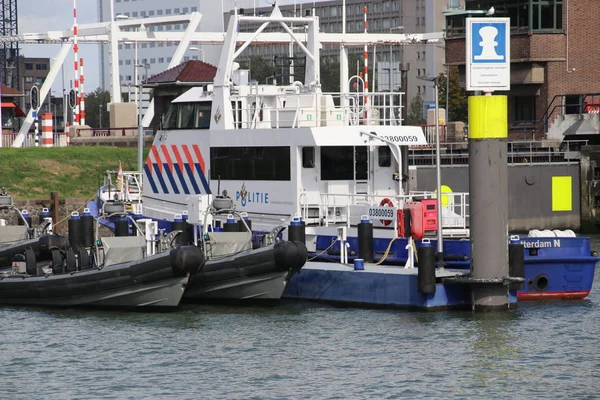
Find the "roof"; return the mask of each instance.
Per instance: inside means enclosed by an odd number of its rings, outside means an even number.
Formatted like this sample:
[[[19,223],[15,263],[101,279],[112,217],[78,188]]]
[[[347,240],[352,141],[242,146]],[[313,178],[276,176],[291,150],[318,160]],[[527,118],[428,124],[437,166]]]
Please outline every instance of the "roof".
[[[147,79],[144,83],[151,84],[160,84],[180,82],[197,83],[212,83],[217,72],[217,68],[210,64],[200,61],[192,60],[180,64],[170,69],[166,70]]]
[[[18,90],[14,89],[3,84],[1,86],[1,92],[2,96],[17,96],[22,95],[22,92]]]

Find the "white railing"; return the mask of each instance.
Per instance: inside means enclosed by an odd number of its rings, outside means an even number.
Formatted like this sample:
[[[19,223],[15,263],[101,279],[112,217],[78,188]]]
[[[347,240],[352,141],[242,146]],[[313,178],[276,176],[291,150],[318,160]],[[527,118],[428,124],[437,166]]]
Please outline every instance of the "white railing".
[[[19,133],[1,133],[0,139],[1,147],[11,147]],[[67,137],[66,133],[59,132],[61,133],[53,133],[53,147],[67,147]],[[36,134],[31,132],[26,135],[21,147],[36,147],[35,135]],[[38,137],[38,146],[42,148],[41,139],[41,133]]]
[[[142,214],[143,192],[143,173],[138,171],[122,171],[122,181],[118,179],[119,170],[107,170],[105,173],[104,186],[107,190],[106,197],[102,200],[115,200],[122,201],[128,205],[128,211],[138,214]]]
[[[401,93],[370,93],[366,95],[362,93],[282,93],[280,94],[252,94],[245,96],[231,96],[235,129],[317,127],[328,126],[387,125],[400,125],[401,104],[398,104]],[[249,104],[241,108],[240,104]]]
[[[383,198],[389,198],[397,209],[407,202],[436,198],[436,194],[432,192],[419,192],[415,191],[403,196],[392,196],[343,193],[338,194],[328,193],[319,193],[319,203],[310,203],[306,192],[300,194],[299,201],[301,216],[308,223],[318,223],[325,226],[342,224],[350,227],[353,220],[359,220],[361,216],[352,214],[353,206],[379,207]],[[442,227],[450,229],[467,229],[469,225],[469,193],[442,193]],[[317,214],[310,214],[313,209],[317,209]]]

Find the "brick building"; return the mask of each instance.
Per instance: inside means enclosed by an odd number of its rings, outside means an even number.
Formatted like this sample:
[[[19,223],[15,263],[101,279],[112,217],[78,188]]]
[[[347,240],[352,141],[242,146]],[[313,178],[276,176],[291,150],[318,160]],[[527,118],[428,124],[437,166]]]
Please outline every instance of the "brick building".
[[[600,62],[600,44],[596,35],[597,25],[600,18],[599,0],[465,0],[465,11],[446,13],[447,40],[446,45],[447,64],[459,66],[461,84],[465,83],[465,18],[469,16],[480,16],[493,5],[496,11],[494,17],[511,17],[511,90],[507,93],[497,92],[509,96],[509,125],[512,131],[521,131],[546,133],[564,114],[586,114],[587,105],[600,102],[600,81],[598,77]]]

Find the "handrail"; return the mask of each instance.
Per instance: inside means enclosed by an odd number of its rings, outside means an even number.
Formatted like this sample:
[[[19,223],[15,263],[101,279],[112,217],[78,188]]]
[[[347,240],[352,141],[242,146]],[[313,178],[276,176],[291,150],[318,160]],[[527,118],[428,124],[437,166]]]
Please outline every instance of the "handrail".
[[[573,153],[580,151],[580,148],[588,144],[588,140],[579,140],[575,141],[567,141],[551,143],[547,141],[515,141],[507,143],[507,155],[509,164],[519,164],[552,163],[560,162],[569,163],[573,157]],[[440,157],[442,165],[464,165],[468,164],[469,155],[467,142],[456,142],[454,143],[440,143],[441,152]],[[409,163],[412,165],[435,165],[435,151],[430,147],[425,148],[418,146],[409,146]]]
[[[578,94],[579,98],[579,102],[576,104],[560,104],[554,105],[554,102],[558,99],[562,99],[569,95],[563,94],[559,94],[555,95],[547,107],[541,118],[535,124],[542,124],[538,131],[542,133],[546,133],[548,129],[548,125],[551,118],[556,110],[575,106],[579,108],[578,113],[576,113],[580,115],[584,113],[584,105],[586,104],[585,100],[591,96],[592,100],[592,103],[596,103],[593,98],[600,98],[600,93],[589,93],[585,94]]]
[[[352,206],[379,207],[382,198],[390,198],[396,207],[402,206],[405,202],[429,199],[435,199],[437,195],[433,192],[421,191],[413,191],[406,195],[387,196],[383,195],[344,193],[318,193],[319,203],[309,204],[307,200],[308,192],[302,192],[298,198],[302,218],[309,223],[315,217],[309,217],[308,213],[309,207],[318,209],[318,223],[328,227],[332,224],[342,223],[349,228],[353,218],[359,219],[362,215],[352,215]],[[442,193],[442,205],[447,211],[443,218],[443,228],[464,229],[469,228],[469,193],[461,192]]]

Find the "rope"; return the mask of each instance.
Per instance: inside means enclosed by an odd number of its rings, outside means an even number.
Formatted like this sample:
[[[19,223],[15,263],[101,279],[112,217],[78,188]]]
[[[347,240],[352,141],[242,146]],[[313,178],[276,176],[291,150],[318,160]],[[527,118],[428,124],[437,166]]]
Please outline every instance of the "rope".
[[[307,261],[311,261],[315,259],[321,255],[326,252],[333,247],[334,244],[338,242],[338,239],[336,239],[336,240],[332,242],[330,246],[313,257],[308,259]]]
[[[385,261],[388,256],[391,249],[391,247],[393,243],[399,237],[395,237],[390,241],[386,250],[382,258],[376,263],[372,263],[366,264],[371,266],[375,266],[379,265]]]
[[[95,195],[89,199],[82,205],[74,210],[74,211],[78,211],[83,209],[88,203],[97,197],[97,195]],[[69,215],[55,223],[54,226],[56,226],[60,224],[69,219],[70,215]]]

